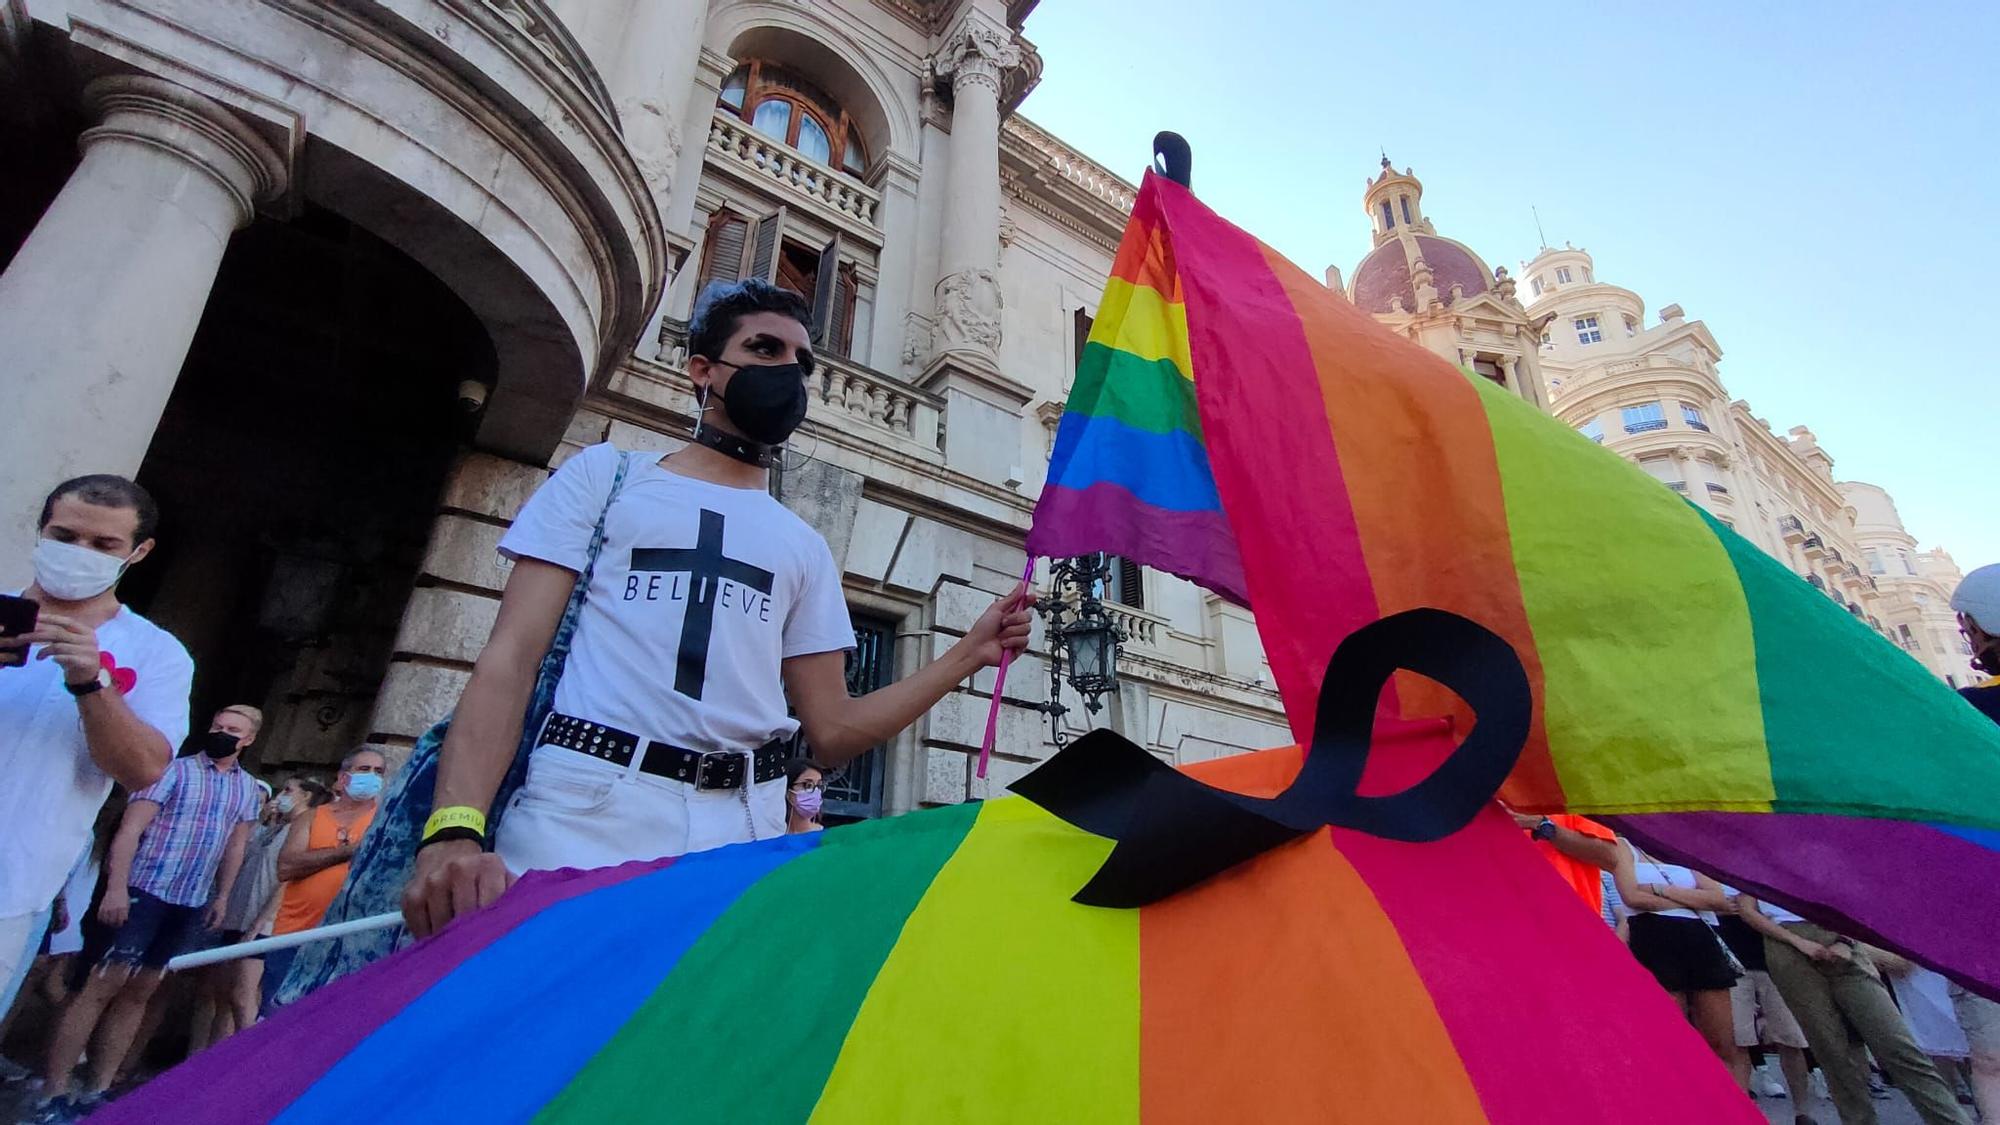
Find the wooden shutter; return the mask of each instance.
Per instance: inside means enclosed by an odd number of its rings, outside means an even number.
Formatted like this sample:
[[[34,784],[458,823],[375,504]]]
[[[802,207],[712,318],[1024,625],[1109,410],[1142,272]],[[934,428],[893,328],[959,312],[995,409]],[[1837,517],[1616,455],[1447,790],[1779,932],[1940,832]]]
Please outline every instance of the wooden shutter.
[[[1095,319],[1081,307],[1074,311],[1073,338],[1074,360],[1076,367],[1081,366],[1085,347]]]
[[[1142,568],[1135,561],[1122,557],[1114,557],[1116,582],[1115,600],[1127,606],[1144,609],[1144,596],[1142,580]]]
[[[839,257],[842,245],[841,237],[837,232],[820,252],[811,300],[811,339],[816,346],[833,351],[830,341],[830,330],[835,322],[839,268]]]
[[[782,233],[786,209],[780,206],[776,211],[757,220],[750,234],[746,265],[740,276],[774,283],[779,265]]]
[[[831,343],[828,348],[835,354],[852,358],[856,283],[853,268],[844,268],[837,272],[835,298],[830,327]]]
[[[710,222],[698,280],[698,290],[712,281],[732,282],[740,279],[749,231],[749,220],[727,212],[719,212]]]

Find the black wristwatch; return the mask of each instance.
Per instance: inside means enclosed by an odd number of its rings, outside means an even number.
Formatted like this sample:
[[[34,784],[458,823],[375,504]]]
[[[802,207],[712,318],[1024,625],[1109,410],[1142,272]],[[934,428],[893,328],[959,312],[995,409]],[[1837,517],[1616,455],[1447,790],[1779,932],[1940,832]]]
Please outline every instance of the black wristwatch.
[[[75,697],[80,699],[110,686],[112,682],[110,671],[101,668],[93,679],[82,684],[73,684],[64,679],[64,685],[67,691]]]
[[[1531,831],[1531,835],[1536,839],[1546,841],[1552,841],[1557,834],[1558,827],[1553,820],[1545,816],[1536,825]]]

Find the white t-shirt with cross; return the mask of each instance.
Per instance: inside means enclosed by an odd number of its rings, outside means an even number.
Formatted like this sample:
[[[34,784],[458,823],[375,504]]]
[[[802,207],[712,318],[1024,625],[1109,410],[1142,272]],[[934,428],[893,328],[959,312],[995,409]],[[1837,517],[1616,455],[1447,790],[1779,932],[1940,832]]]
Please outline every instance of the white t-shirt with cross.
[[[855,641],[837,566],[824,539],[762,489],[733,488],[684,476],[660,465],[655,453],[636,453],[606,521],[606,536],[555,703],[557,711],[686,748],[747,750],[797,732],[783,689],[780,664],[789,657],[850,649]],[[498,546],[505,558],[534,558],[582,573],[590,538],[614,479],[620,452],[607,442],[573,455],[530,499]]]

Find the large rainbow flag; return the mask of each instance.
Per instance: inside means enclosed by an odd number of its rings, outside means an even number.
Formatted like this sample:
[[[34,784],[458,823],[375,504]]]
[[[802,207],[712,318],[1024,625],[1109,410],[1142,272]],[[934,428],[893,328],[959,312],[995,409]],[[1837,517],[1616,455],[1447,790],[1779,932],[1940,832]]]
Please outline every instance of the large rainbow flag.
[[[111,1125],[180,1121],[350,1124],[358,1109],[384,1120],[704,1123],[819,1122],[1422,1122],[1426,1125],[1533,1125],[1552,1120],[1753,1124],[1763,1120],[1668,999],[1492,806],[1448,844],[1406,844],[1325,828],[1151,907],[1116,911],[1070,901],[1112,845],[1009,797],[649,863],[529,875],[493,907],[455,921],[437,937],[336,982],[108,1106],[93,1120]],[[1267,796],[1287,785],[1301,758],[1290,748],[1205,764],[1205,781]]]
[[[1654,816],[1625,822],[1662,850],[1837,921],[1869,916],[1869,934],[1988,991],[2000,990],[1989,937],[1999,923],[1991,890],[1939,912],[1897,918],[1867,906],[1889,871],[1919,886],[1930,864],[1971,859],[1973,878],[2000,887],[2000,854],[1988,846],[2000,819],[2000,730],[1884,639],[1702,510],[1515,395],[1399,337],[1165,178],[1148,174],[1120,247],[1039,506],[1030,549],[1113,552],[1172,571],[1251,605],[1299,740],[1332,647],[1365,623],[1423,605],[1464,615],[1508,639],[1527,667],[1536,701],[1535,729],[1502,797],[1520,810],[1647,814],[1703,809],[1703,821]],[[1455,713],[1455,701],[1423,680],[1401,679],[1398,703],[1405,718]],[[1848,856],[1820,821],[1885,842],[1873,864]],[[1902,823],[1894,829],[1857,827],[1856,817]],[[1073,523],[1087,496],[1090,525]],[[1161,514],[1194,511],[1179,525]]]

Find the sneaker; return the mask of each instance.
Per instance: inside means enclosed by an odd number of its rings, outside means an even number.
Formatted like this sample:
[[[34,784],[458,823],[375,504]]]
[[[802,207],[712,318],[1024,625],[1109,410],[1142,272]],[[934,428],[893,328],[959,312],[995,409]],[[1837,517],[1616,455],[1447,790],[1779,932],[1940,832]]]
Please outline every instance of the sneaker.
[[[31,1078],[34,1072],[28,1068],[3,1055],[0,1055],[0,1086],[13,1086],[24,1082]]]
[[[1786,1087],[1781,1079],[1771,1071],[1770,1063],[1753,1069],[1751,1084],[1753,1092],[1759,1096],[1781,1099],[1788,1096]]]
[[[1831,1100],[1824,1074],[1822,1070],[1816,1068],[1810,1072],[1809,1088],[1814,1100]]]
[[[60,1096],[42,1101],[33,1108],[33,1115],[26,1120],[36,1125],[68,1125],[82,1120],[105,1102],[101,1095],[89,1094],[75,1094]]]

